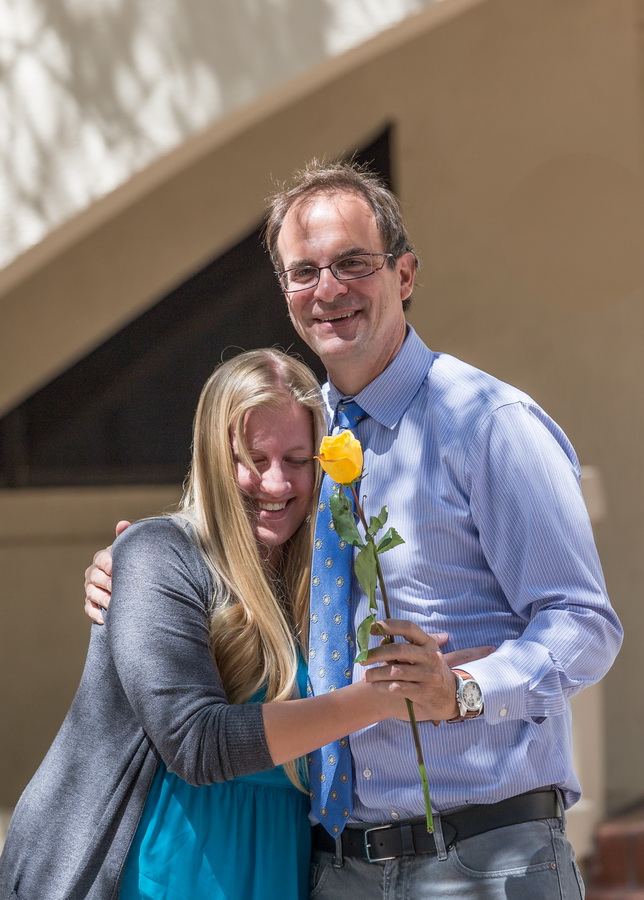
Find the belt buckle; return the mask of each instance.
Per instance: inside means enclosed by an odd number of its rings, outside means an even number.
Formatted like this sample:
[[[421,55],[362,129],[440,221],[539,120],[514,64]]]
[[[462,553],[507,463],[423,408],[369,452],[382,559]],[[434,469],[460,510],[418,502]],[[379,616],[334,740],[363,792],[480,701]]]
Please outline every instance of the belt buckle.
[[[367,860],[371,863],[390,860],[397,858],[394,856],[379,857],[375,859],[370,856],[370,849],[371,845],[367,839],[367,835],[378,830],[389,830],[394,826],[391,824],[384,824],[386,825],[377,826],[364,830],[364,847]]]

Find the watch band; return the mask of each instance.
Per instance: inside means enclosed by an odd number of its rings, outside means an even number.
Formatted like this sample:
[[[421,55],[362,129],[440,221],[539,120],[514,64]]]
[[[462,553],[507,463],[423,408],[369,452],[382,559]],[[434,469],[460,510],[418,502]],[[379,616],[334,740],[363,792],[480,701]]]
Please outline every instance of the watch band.
[[[456,699],[461,711],[463,707],[463,703],[461,695],[462,691],[463,683],[467,681],[474,681],[473,677],[470,673],[454,667],[453,671],[457,677]],[[462,713],[455,717],[445,720],[449,724],[460,722],[480,716],[483,710],[483,704],[482,701],[480,707],[474,710],[466,709],[465,713]]]

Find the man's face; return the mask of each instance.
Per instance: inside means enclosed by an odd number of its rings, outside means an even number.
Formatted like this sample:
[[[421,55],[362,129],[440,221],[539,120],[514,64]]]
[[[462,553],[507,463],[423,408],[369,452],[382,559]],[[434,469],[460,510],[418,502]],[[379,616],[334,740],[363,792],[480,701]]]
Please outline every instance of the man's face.
[[[285,294],[291,319],[298,333],[321,359],[336,386],[346,394],[355,394],[384,370],[398,352],[405,336],[405,320],[401,302],[411,295],[415,271],[413,254],[406,253],[396,261],[394,270],[387,265],[366,277],[349,281],[338,281],[329,269],[323,269],[317,287]],[[287,213],[278,237],[277,248],[283,269],[306,265],[326,266],[346,256],[364,253],[384,253],[373,212],[362,198],[352,192],[330,195],[319,194],[300,202]]]

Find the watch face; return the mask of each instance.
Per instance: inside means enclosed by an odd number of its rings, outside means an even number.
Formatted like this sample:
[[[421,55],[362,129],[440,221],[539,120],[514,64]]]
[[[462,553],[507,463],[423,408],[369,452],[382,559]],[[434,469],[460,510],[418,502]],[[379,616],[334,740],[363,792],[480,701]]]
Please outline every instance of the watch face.
[[[468,680],[463,683],[461,694],[463,703],[470,710],[476,710],[480,708],[482,699],[482,692],[477,682],[472,680]]]

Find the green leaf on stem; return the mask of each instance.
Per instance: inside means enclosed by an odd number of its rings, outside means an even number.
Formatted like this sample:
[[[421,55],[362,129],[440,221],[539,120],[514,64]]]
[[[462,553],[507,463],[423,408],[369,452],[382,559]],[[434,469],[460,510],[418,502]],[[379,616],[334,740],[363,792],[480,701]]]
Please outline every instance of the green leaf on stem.
[[[364,543],[357,528],[354,512],[343,490],[339,489],[337,493],[332,494],[329,501],[332,517],[336,532],[341,540],[345,541],[351,545],[362,547]]]
[[[374,544],[369,540],[360,550],[355,558],[354,567],[354,571],[361,587],[369,599],[369,603],[371,610],[376,608],[375,594],[377,581],[376,553]]]
[[[378,543],[376,548],[378,553],[382,553],[405,542],[392,526],[388,530]]]
[[[367,532],[370,536],[375,536],[379,530],[383,527],[387,520],[388,516],[387,507],[383,506],[378,517],[374,516],[371,516],[369,525]]]
[[[368,659],[369,643],[371,633],[371,629],[376,620],[376,614],[372,613],[364,619],[358,627],[356,636],[356,640],[359,652],[354,661],[356,663],[364,662]]]

